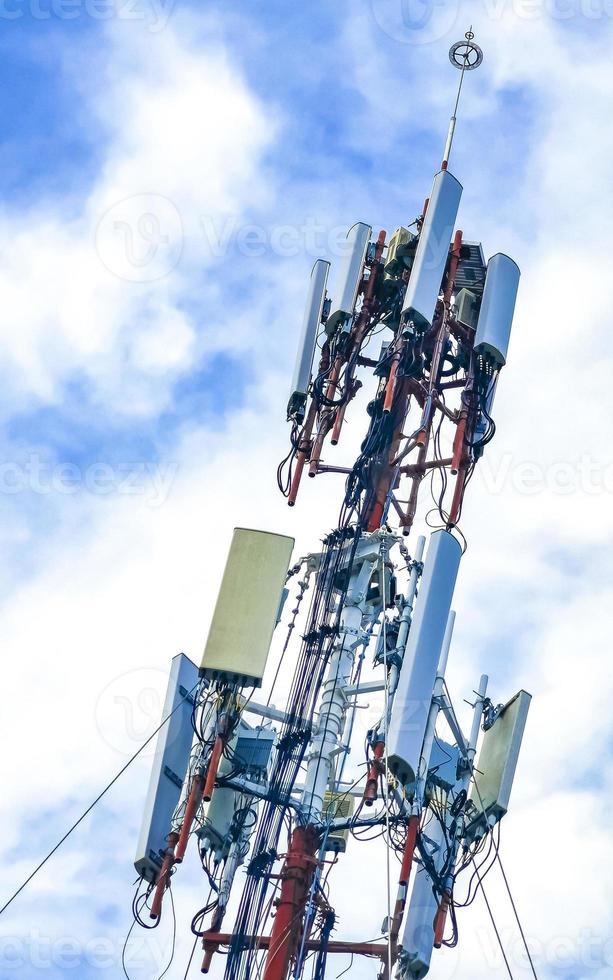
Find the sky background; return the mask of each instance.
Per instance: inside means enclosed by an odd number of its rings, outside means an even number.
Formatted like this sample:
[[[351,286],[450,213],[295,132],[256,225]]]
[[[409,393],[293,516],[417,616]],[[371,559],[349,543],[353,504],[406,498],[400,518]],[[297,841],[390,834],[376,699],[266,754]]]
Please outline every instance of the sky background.
[[[358,219],[389,231],[417,216],[439,163],[457,79],[446,54],[471,23],[486,60],[466,84],[451,169],[465,187],[459,226],[489,254],[506,250],[524,270],[514,332],[496,403],[497,434],[470,487],[461,525],[469,541],[454,602],[458,617],[448,677],[459,710],[485,670],[494,701],[504,701],[523,686],[534,698],[510,813],[502,824],[502,857],[541,979],[600,980],[613,976],[612,739],[613,497],[611,300],[613,5],[603,0],[438,0],[312,0],[305,4],[235,0],[234,4],[133,0],[0,0],[0,444],[1,632],[5,671],[0,713],[0,891],[7,898],[158,722],[170,658],[182,650],[198,660],[233,525],[253,526],[293,534],[302,555],[335,523],[342,487],[331,478],[304,485],[298,507],[290,512],[275,488],[275,465],[287,449],[284,411],[310,266],[321,253],[333,261],[346,228]],[[0,978],[121,977],[121,949],[131,920],[132,862],[149,769],[146,757],[123,779],[4,915],[0,924]],[[339,936],[374,937],[384,915],[382,856],[353,846],[354,861],[338,870]],[[433,980],[507,975],[480,899],[460,917],[460,947],[434,956]],[[189,918],[204,900],[202,877],[186,864],[176,882],[177,954],[168,978],[183,978],[189,952]],[[158,978],[171,953],[169,917],[158,930],[130,943],[129,974],[136,979]],[[515,978],[530,977],[508,900],[494,869],[487,887]],[[356,405],[335,460],[342,463],[365,425]],[[354,975],[374,978],[377,966],[366,964]]]

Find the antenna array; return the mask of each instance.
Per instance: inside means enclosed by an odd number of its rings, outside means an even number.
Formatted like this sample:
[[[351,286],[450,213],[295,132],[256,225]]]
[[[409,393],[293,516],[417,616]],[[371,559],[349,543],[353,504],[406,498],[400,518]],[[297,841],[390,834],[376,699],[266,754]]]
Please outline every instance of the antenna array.
[[[482,675],[473,692],[473,722],[468,735],[461,730],[445,681],[455,616],[451,605],[465,543],[459,527],[466,486],[495,431],[493,404],[500,371],[505,366],[520,270],[509,256],[498,254],[485,263],[481,246],[454,229],[463,188],[448,169],[464,78],[484,57],[470,30],[449,54],[461,73],[442,163],[421,213],[389,238],[361,222],[350,228],[334,291],[328,296],[329,263],[321,258],[313,266],[287,415],[291,426],[290,450],[278,471],[279,488],[294,507],[304,475],[341,474],[345,480],[339,519],[319,550],[291,564],[292,540],[281,535],[236,528],[201,666],[182,655],[173,661],[165,712],[174,722],[160,734],[136,861],[141,881],[134,908],[141,924],[155,927],[191,840],[202,864],[208,898],[191,923],[203,946],[202,972],[208,972],[219,949],[226,951],[225,980],[246,980],[262,970],[264,980],[299,980],[310,957],[316,980],[323,980],[328,955],[343,953],[377,958],[380,977],[421,978],[428,972],[433,948],[457,943],[458,885],[467,869],[495,848],[500,819],[506,813],[530,698],[524,691],[496,707],[488,696],[488,678]],[[332,903],[331,859],[350,860],[363,834],[376,830],[400,860],[396,900],[389,905],[380,943],[332,939],[341,926]],[[293,673],[283,710],[275,707],[266,669],[273,632],[294,581],[298,587],[282,655]],[[367,376],[375,378],[359,457],[348,463],[328,462],[341,440],[347,412]],[[367,733],[365,765],[354,780],[345,776],[363,697],[382,692],[381,716]],[[426,553],[424,536],[408,549],[425,486],[432,490],[434,503],[425,516],[432,530]],[[235,894],[233,931],[221,931]],[[265,704],[254,695],[264,683],[271,691]],[[366,656],[372,656],[372,680],[365,677]],[[308,613],[300,604],[311,593]]]

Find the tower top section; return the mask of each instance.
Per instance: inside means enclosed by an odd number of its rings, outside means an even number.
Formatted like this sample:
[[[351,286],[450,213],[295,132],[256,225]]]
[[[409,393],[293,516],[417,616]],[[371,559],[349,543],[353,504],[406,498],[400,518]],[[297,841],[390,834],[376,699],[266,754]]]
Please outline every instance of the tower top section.
[[[449,58],[452,64],[461,72],[454,109],[451,118],[441,166],[442,171],[447,169],[452,146],[465,73],[474,70],[480,66],[483,60],[483,51],[474,41],[474,34],[471,27],[465,34],[465,40],[454,43],[449,52]]]

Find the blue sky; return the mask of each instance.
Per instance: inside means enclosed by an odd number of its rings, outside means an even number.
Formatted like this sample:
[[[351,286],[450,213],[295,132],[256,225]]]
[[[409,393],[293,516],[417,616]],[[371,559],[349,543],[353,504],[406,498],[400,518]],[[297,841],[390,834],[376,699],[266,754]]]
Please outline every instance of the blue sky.
[[[439,162],[456,82],[446,51],[471,23],[486,53],[483,67],[467,80],[451,169],[465,186],[460,223],[467,237],[516,256],[524,274],[511,352],[497,398],[497,436],[471,486],[463,523],[470,542],[456,596],[458,623],[449,677],[460,705],[486,668],[499,701],[525,686],[536,696],[512,811],[503,824],[503,855],[544,978],[602,980],[612,974],[609,806],[613,791],[611,746],[609,642],[613,601],[610,294],[612,22],[605,4],[501,1],[424,3],[381,0],[156,5],[116,1],[101,20],[93,0],[68,6],[7,0],[0,7],[0,372],[0,511],[2,632],[7,684],[2,713],[2,894],[8,895],[135,748],[117,701],[146,689],[161,697],[170,659],[180,649],[198,658],[232,526],[243,523],[295,534],[300,554],[313,547],[338,513],[339,484],[310,480],[295,513],[276,495],[274,471],[285,449],[284,407],[308,274],[318,249],[334,261],[343,229],[358,219],[389,230],[417,215]],[[130,922],[131,864],[147,777],[145,759],[3,917],[0,977],[121,976],[118,956]],[[463,916],[460,951],[441,955],[432,971],[435,980],[505,974],[491,956],[491,933],[482,907]],[[182,978],[189,947],[186,925],[202,897],[197,869],[185,867],[177,893],[179,957],[172,977]],[[348,915],[351,882],[339,868],[340,920],[360,935],[378,929],[383,899]],[[490,885],[518,977],[527,977],[499,881]],[[148,945],[134,978],[157,977],[168,953],[169,930]],[[363,419],[356,409],[349,420],[343,462],[362,436]],[[77,966],[61,965],[58,950],[65,939],[77,944]],[[99,940],[110,943],[109,961],[91,961]],[[139,733],[153,730],[156,712],[139,714]],[[601,958],[585,953],[587,929]],[[33,944],[17,970],[10,957]]]

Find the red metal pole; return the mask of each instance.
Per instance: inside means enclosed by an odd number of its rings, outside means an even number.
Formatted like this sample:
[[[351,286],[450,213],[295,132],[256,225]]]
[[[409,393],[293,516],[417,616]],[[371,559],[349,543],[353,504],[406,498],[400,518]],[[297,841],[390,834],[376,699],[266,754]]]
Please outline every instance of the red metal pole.
[[[407,838],[405,844],[401,866],[397,896],[390,925],[390,935],[392,954],[392,965],[397,959],[397,941],[405,908],[412,864],[420,821],[420,817],[412,814],[407,823]],[[388,963],[384,962],[380,980],[388,980]]]
[[[398,368],[401,356],[401,351],[399,348],[394,355],[391,365],[386,387],[383,409],[383,413],[389,413],[392,408],[396,387],[396,380]]]
[[[264,971],[263,980],[286,980],[291,960],[296,951],[302,927],[303,915],[313,874],[317,863],[315,855],[319,844],[318,835],[314,828],[310,827],[296,827],[292,835],[290,847],[281,876],[282,882]]]
[[[443,940],[447,912],[450,902],[450,893],[446,891],[443,894],[434,921],[434,948],[441,948]]]
[[[213,796],[215,782],[223,750],[224,742],[222,735],[217,735],[213,747],[207,770],[207,774],[202,797],[205,802],[209,802]]]
[[[375,502],[368,522],[367,529],[370,532],[377,530],[381,525],[384,509],[384,502],[378,499]]]
[[[390,447],[387,461],[375,491],[375,496],[368,515],[367,528],[369,532],[377,530],[381,525],[383,519],[388,493],[393,488],[392,483],[396,469],[391,462],[396,458],[402,437],[402,430],[407,414],[409,393],[407,385],[408,379],[404,378],[396,381],[397,397],[394,398],[393,410],[394,422],[394,432]]]
[[[352,954],[380,958],[387,958],[388,948],[387,944],[363,943],[357,942],[332,940],[327,943],[326,952],[332,954],[339,953],[345,955]],[[215,950],[221,945],[229,945],[233,937],[233,933],[220,933],[211,931],[204,934],[203,941],[204,948]],[[253,937],[245,937],[246,941],[254,943],[258,949],[269,949],[273,938],[269,936],[255,936]],[[305,941],[305,949],[309,951],[318,951],[322,945],[321,940],[314,940],[310,939]]]
[[[454,442],[454,464],[458,463],[456,469],[452,463],[452,473],[456,473],[456,481],[449,516],[448,527],[455,526],[458,522],[461,510],[470,460],[464,452],[465,444],[470,441],[473,434],[475,422],[475,411],[474,404],[471,398],[466,401],[463,396],[464,403],[456,434],[456,438]],[[467,383],[467,390],[472,381],[472,374]]]
[[[158,877],[150,912],[150,918],[155,919],[159,918],[161,914],[163,896],[170,879],[170,873],[174,863],[174,848],[179,838],[178,833],[172,832],[167,837],[168,847],[165,855],[160,873]]]
[[[462,505],[466,479],[466,470],[465,466],[461,466],[457,476],[449,516],[447,527],[452,527],[456,525],[458,520]]]
[[[208,973],[211,965],[214,953],[218,950],[219,943],[207,942],[207,935],[210,934],[219,934],[224,915],[218,906],[215,911],[212,919],[210,929],[203,939],[203,943],[204,955],[201,968],[201,973]]]
[[[314,439],[311,451],[309,470],[309,476],[312,477],[316,476],[324,441],[333,423],[333,410],[329,408],[324,408],[320,415],[318,429]],[[332,367],[329,378],[326,385],[325,395],[326,399],[333,400],[338,384],[338,380],[343,362],[343,357],[337,356]]]
[[[407,825],[407,837],[404,850],[399,879],[399,885],[408,886],[411,870],[413,857],[416,844],[420,820],[419,815],[412,815],[409,819]]]
[[[456,475],[459,469],[464,447],[464,440],[466,429],[466,418],[463,414],[458,422],[453,445],[453,452],[451,466],[451,474]]]
[[[296,459],[295,467],[288,497],[288,505],[291,506],[295,505],[299,487],[307,457],[310,452],[312,431],[316,416],[316,406],[313,401],[310,406],[306,421],[300,437],[299,450]]]
[[[195,815],[202,799],[203,779],[202,775],[195,775],[193,779],[185,810],[178,841],[175,852],[174,859],[175,863],[181,863],[184,858],[191,829]]]
[[[338,408],[331,437],[331,443],[334,447],[338,444],[347,406],[347,401],[343,405]]]
[[[363,797],[365,805],[370,807],[376,801],[379,777],[381,773],[381,767],[380,760],[383,756],[384,752],[384,742],[379,741],[374,745],[373,752],[374,758],[369,768],[367,781],[365,787]]]

